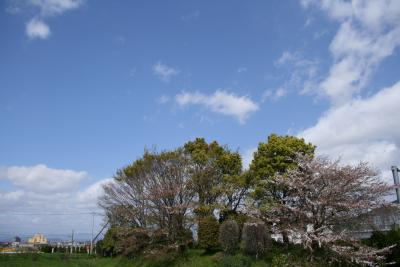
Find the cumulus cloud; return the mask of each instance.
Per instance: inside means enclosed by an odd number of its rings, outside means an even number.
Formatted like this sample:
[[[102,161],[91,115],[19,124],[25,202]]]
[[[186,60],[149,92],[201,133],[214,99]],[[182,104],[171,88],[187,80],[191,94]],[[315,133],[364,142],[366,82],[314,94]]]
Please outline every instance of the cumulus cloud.
[[[205,107],[211,111],[225,115],[232,116],[236,118],[240,122],[238,123],[244,124],[251,114],[259,109],[258,104],[254,102],[247,96],[237,96],[236,94],[232,93],[222,90],[216,90],[212,95],[207,95],[197,92],[183,92],[175,96],[176,102],[181,106],[196,105],[200,105]]]
[[[163,81],[164,82],[169,82],[172,77],[177,75],[181,72],[180,71],[174,68],[160,62],[157,62],[153,67],[153,71],[155,75],[159,77],[159,79]]]
[[[48,168],[46,165],[40,164],[32,167],[16,166],[2,168],[1,177],[9,180],[14,185],[35,192],[58,192],[68,190],[75,186],[83,179],[88,177],[87,173],[82,171],[77,171],[61,169],[56,169]]]
[[[383,60],[391,56],[400,44],[400,6],[397,0],[368,1],[354,0],[349,1],[337,0],[302,0],[301,4],[306,8],[316,7],[322,10],[333,20],[339,22],[339,28],[329,47],[333,60],[332,64],[326,77],[316,84],[317,93],[328,96],[331,101],[331,107],[319,119],[315,125],[299,133],[300,136],[317,145],[317,153],[341,158],[343,162],[352,164],[361,161],[367,161],[381,171],[381,175],[385,181],[392,183],[390,166],[400,164],[400,133],[398,109],[398,104],[400,100],[400,81],[389,87],[378,90],[373,96],[364,97],[362,91],[373,77],[375,71]]]
[[[51,31],[49,25],[45,21],[47,18],[62,15],[64,12],[78,8],[86,1],[84,0],[10,0],[6,9],[9,13],[14,14],[19,14],[26,10],[34,9],[34,16],[26,25],[26,32],[27,36],[31,39],[39,38],[41,39],[45,39],[49,36]]]
[[[99,208],[97,204],[98,198],[103,192],[102,186],[107,183],[112,182],[112,179],[105,179],[90,183],[86,186],[81,185],[83,181],[90,182],[90,178],[86,172],[71,170],[50,168],[42,164],[34,166],[26,167],[15,166],[1,167],[0,172],[0,178],[5,179],[11,183],[7,191],[0,190],[0,229],[4,229],[8,234],[22,235],[28,233],[42,232],[46,234],[64,234],[69,232],[74,228],[80,238],[89,238],[90,236],[84,237],[78,233],[90,232],[91,224],[91,217],[90,212],[99,212]],[[102,222],[102,217],[97,217],[95,223],[96,230]]]
[[[312,0],[302,0],[303,7],[317,6],[328,14],[332,19],[337,20],[340,24],[339,29],[330,46],[330,50],[334,61],[330,69],[329,74],[319,85],[319,89],[330,98],[333,104],[340,105],[347,102],[355,95],[359,94],[368,83],[374,71],[384,59],[393,54],[394,50],[400,45],[400,6],[397,0],[373,1],[367,1],[355,0],[349,1],[335,0],[324,0],[320,1]]]
[[[340,156],[346,162],[352,163],[360,161],[367,161],[381,170],[389,169],[392,164],[399,164],[400,160],[400,133],[398,107],[400,100],[400,81],[392,86],[381,90],[373,96],[363,99],[354,99],[343,105],[339,106],[334,106],[323,115],[315,125],[303,131],[299,135],[307,140],[317,145],[319,153],[334,156]]]
[[[33,19],[29,21],[26,26],[26,34],[27,34],[29,38],[33,39],[37,38],[46,39],[50,34],[50,29],[48,25],[42,21],[35,19]]]

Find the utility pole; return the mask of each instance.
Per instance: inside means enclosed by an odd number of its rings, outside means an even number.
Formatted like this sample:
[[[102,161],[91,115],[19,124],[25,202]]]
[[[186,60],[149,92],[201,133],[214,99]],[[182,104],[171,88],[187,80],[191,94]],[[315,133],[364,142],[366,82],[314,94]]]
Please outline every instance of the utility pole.
[[[92,224],[91,239],[90,250],[90,254],[94,253],[93,252],[93,242],[94,226],[94,218],[95,214],[93,211],[92,216]]]
[[[74,241],[74,230],[72,230],[71,241],[71,248],[70,253],[72,254],[73,253]]]
[[[400,188],[399,190],[400,185],[399,178],[399,174],[398,174],[400,170],[397,166],[392,166],[391,168],[393,175],[394,182],[397,198],[397,203],[400,204]]]

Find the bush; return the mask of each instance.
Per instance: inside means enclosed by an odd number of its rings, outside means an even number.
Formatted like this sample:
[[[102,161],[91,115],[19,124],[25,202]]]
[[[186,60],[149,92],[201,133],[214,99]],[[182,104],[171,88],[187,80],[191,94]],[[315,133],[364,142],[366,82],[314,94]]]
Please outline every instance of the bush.
[[[267,231],[267,229],[264,223],[245,223],[243,228],[242,239],[243,244],[243,248],[246,253],[250,255],[255,255],[257,259],[258,257],[264,254],[271,241]]]
[[[217,250],[219,247],[218,239],[219,233],[219,224],[215,217],[211,216],[206,216],[208,217],[203,217],[199,219],[198,236],[198,243],[199,247],[205,249],[207,252]]]
[[[131,257],[139,255],[150,243],[150,238],[148,234],[146,229],[140,228],[132,228],[127,231],[122,232],[118,241],[116,245],[116,251],[124,256]]]
[[[193,247],[194,240],[192,231],[189,229],[183,229],[179,231],[177,236],[176,241],[179,247],[179,252],[183,252],[188,248]]]
[[[221,225],[219,229],[219,242],[222,247],[227,254],[233,254],[235,251],[238,245],[239,239],[239,228],[238,224],[234,221],[230,220],[226,221],[224,221]]]

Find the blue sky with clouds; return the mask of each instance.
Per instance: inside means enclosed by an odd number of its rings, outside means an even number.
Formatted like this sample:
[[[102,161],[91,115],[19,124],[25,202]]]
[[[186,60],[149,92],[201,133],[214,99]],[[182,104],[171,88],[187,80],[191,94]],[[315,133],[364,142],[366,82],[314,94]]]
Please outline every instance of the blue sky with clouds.
[[[12,213],[45,210],[51,212],[62,209],[70,212],[94,210],[97,195],[101,193],[101,185],[122,167],[141,155],[145,147],[174,148],[196,137],[217,141],[241,152],[247,164],[251,159],[252,151],[272,133],[299,135],[318,146],[318,153],[338,157],[349,163],[366,160],[382,171],[383,178],[390,180],[390,164],[400,164],[400,115],[398,106],[400,102],[400,55],[400,2],[396,0],[375,1],[345,0],[257,1],[141,1],[43,0],[6,0],[0,4],[0,120],[0,208],[10,220],[0,220],[1,232],[29,232],[61,233],[73,227],[87,231],[87,217],[65,218],[66,225],[50,226],[42,223],[52,221],[42,216],[31,216],[29,227],[25,218]]]

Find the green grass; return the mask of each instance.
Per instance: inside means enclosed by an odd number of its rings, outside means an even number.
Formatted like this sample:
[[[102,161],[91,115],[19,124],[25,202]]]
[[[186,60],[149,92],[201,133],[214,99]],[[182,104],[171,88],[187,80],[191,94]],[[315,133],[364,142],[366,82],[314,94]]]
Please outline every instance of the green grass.
[[[204,254],[204,250],[194,249],[190,249],[183,255],[172,254],[154,255],[132,259],[122,257],[110,258],[97,257],[84,254],[75,254],[71,255],[67,254],[16,254],[0,255],[0,267],[167,267],[171,266],[178,267],[256,267],[280,267],[291,266],[320,267],[333,266],[328,264],[322,259],[310,264],[307,255],[303,249],[296,247],[285,249],[275,245],[266,256],[262,259],[257,260],[252,257],[246,256],[240,253],[232,256],[224,256],[221,252],[214,254]],[[345,265],[336,265],[340,267]]]

